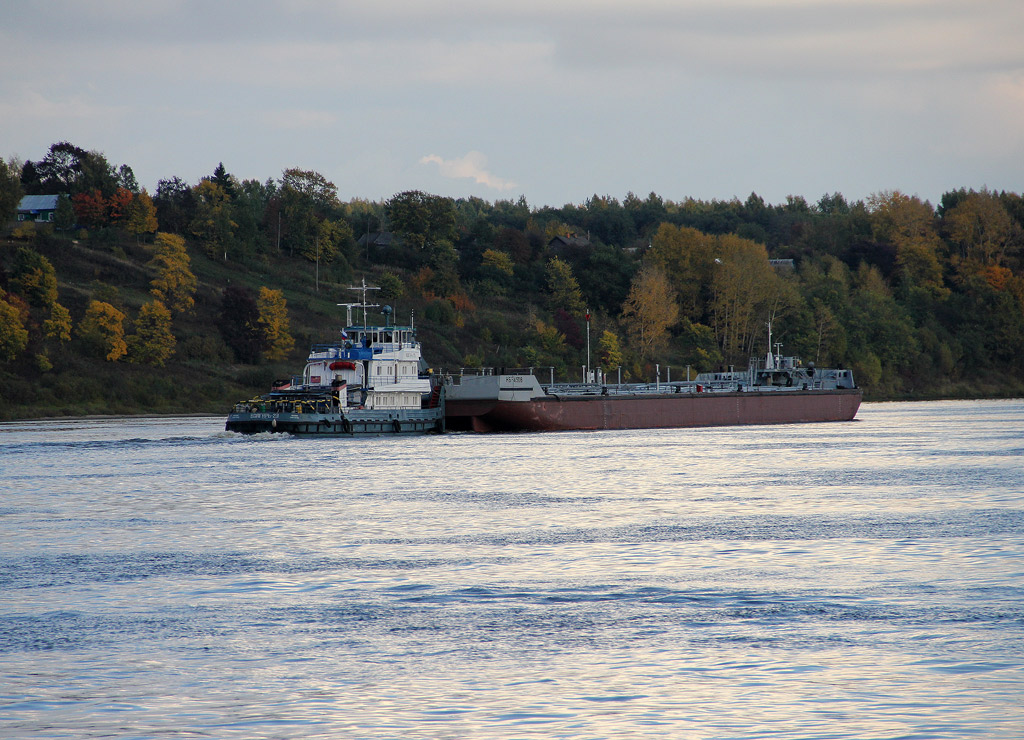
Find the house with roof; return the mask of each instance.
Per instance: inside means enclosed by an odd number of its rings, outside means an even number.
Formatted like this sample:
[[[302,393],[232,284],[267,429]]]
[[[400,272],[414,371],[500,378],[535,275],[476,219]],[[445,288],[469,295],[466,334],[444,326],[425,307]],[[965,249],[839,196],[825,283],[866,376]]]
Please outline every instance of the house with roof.
[[[390,232],[370,232],[360,236],[357,242],[358,246],[362,248],[369,246],[383,249],[400,246],[401,241],[398,236]]]
[[[60,195],[27,195],[22,198],[17,209],[17,220],[21,222],[25,221],[48,222],[54,221]]]
[[[591,245],[588,233],[588,237],[581,237],[574,233],[571,233],[565,236],[557,235],[548,241],[548,248],[556,253],[568,249],[588,249]]]

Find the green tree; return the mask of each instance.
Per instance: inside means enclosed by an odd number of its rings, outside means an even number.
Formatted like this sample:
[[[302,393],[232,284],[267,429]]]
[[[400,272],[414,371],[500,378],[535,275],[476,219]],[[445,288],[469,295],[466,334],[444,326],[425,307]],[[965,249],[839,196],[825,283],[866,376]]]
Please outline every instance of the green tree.
[[[7,160],[0,158],[0,224],[14,218],[18,206],[24,193],[21,181],[21,166],[16,158],[11,157]]]
[[[54,218],[54,225],[57,230],[62,231],[67,231],[74,227],[76,223],[75,211],[70,198],[65,195],[61,195],[58,200]]]
[[[163,366],[165,362],[174,352],[176,340],[171,330],[171,313],[160,301],[156,300],[143,305],[135,322],[135,333],[127,338],[127,351],[129,362],[157,366]]]
[[[400,235],[403,241],[417,252],[425,252],[429,255],[433,246],[440,241],[454,242],[456,237],[455,228],[457,217],[454,201],[449,198],[424,193],[420,191],[405,191],[392,197],[385,205],[385,211],[391,230]]]
[[[548,302],[552,310],[560,308],[564,310],[571,316],[580,316],[584,313],[585,309],[581,290],[570,265],[558,257],[553,257],[547,262],[546,277],[548,292]]]
[[[89,303],[86,313],[78,327],[78,334],[85,342],[91,346],[109,362],[117,361],[127,353],[127,347],[124,337],[124,325],[125,315],[110,304],[94,300]]]
[[[185,247],[185,240],[177,235],[159,232],[155,238],[156,253],[148,265],[156,270],[157,275],[151,282],[151,294],[177,314],[183,313],[191,310],[194,304],[193,296],[197,287],[197,279],[190,269],[190,259]]]
[[[378,276],[377,283],[381,290],[380,294],[382,299],[389,300],[393,300],[402,297],[406,291],[402,282],[393,272],[386,271]]]
[[[294,340],[290,333],[286,302],[282,291],[261,287],[257,301],[259,324],[263,331],[265,341],[267,348],[265,354],[266,358],[273,361],[278,361],[287,358],[294,345]]]
[[[218,326],[225,343],[233,350],[236,361],[251,364],[257,364],[268,346],[260,323],[260,314],[255,297],[251,290],[242,286],[232,285],[223,290]]]
[[[281,181],[281,190],[291,190],[305,198],[322,215],[329,213],[340,206],[335,184],[316,171],[291,168],[284,171]]]
[[[192,190],[195,204],[195,215],[190,225],[190,232],[200,240],[207,255],[213,258],[222,257],[223,261],[227,261],[229,251],[233,245],[235,229],[237,225],[231,218],[230,198],[221,186],[210,180],[203,180]]]

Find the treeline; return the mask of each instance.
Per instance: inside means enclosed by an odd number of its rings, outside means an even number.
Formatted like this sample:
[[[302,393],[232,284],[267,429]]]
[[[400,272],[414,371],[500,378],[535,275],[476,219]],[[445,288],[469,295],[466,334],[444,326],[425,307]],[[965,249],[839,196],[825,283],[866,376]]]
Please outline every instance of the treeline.
[[[266,181],[238,180],[221,164],[197,183],[162,178],[152,196],[138,185],[129,165],[114,166],[101,154],[60,141],[40,161],[0,161],[0,209],[10,221],[23,194],[61,195],[52,223],[11,222],[0,260],[0,360],[9,375],[50,372],[54,355],[79,342],[95,361],[148,365],[255,365],[301,361],[305,340],[336,320],[319,290],[340,301],[339,289],[358,274],[379,283],[387,300],[416,311],[429,358],[446,365],[552,366],[560,376],[576,377],[585,363],[634,379],[651,377],[654,364],[696,370],[746,364],[748,356],[765,352],[768,321],[784,352],[824,365],[853,366],[857,380],[875,398],[1020,394],[1024,385],[1024,198],[1013,193],[961,189],[945,193],[937,206],[894,190],[852,203],[836,192],[811,203],[798,196],[772,205],[753,193],[744,201],[665,200],[657,195],[595,196],[579,205],[532,207],[524,200],[453,199],[410,190],[383,201],[339,200],[336,186],[316,171],[289,169]],[[44,257],[71,253],[73,248],[133,265],[132,278],[87,281],[87,269]],[[64,307],[56,293],[58,281],[75,287],[76,300]]]

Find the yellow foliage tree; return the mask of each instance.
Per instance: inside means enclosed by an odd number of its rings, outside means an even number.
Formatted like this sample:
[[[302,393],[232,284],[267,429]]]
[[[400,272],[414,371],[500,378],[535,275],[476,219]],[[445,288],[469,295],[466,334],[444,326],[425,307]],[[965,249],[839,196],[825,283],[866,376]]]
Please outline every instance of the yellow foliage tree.
[[[618,336],[613,332],[609,330],[604,330],[598,342],[598,356],[601,367],[607,372],[617,368],[623,364],[623,354],[620,342]]]
[[[482,266],[493,270],[509,277],[513,276],[514,272],[514,264],[512,258],[508,253],[492,249],[486,249],[482,256]]]
[[[259,316],[259,323],[265,337],[267,349],[264,356],[268,359],[276,361],[285,359],[294,346],[294,340],[290,333],[286,302],[282,291],[261,287],[257,301]]]
[[[185,239],[178,235],[161,232],[155,238],[156,253],[148,265],[156,269],[157,275],[151,282],[151,294],[173,312],[182,313],[190,310],[194,305],[193,296],[197,287],[197,279],[190,269],[190,259],[185,247]]]
[[[44,336],[50,339],[55,339],[63,344],[71,340],[72,321],[70,313],[67,308],[56,302],[51,306],[50,317],[43,322],[43,330]]]
[[[692,228],[662,223],[652,240],[648,259],[663,270],[670,282],[678,290],[678,300],[686,316],[698,320],[704,312],[704,300],[701,294],[701,286],[711,284],[715,256],[718,251],[716,237]]]
[[[872,194],[868,200],[873,233],[876,239],[891,242],[896,248],[901,278],[907,286],[923,288],[937,296],[946,292],[943,286],[942,271],[938,256],[942,243],[938,233],[935,215],[930,204],[915,196],[908,196],[897,190]]]
[[[77,331],[80,336],[104,355],[107,361],[116,361],[125,355],[127,351],[127,347],[124,337],[124,328],[123,324],[125,317],[123,313],[108,303],[93,300],[89,304],[85,315],[79,325]]]
[[[126,230],[140,238],[144,234],[156,232],[158,225],[155,206],[151,198],[145,190],[134,196],[127,210],[125,225]]]
[[[12,361],[26,349],[28,341],[28,332],[23,323],[20,310],[5,300],[6,294],[0,289],[0,359]]]
[[[127,338],[127,349],[129,362],[139,364],[162,366],[174,352],[176,340],[171,330],[171,313],[161,302],[156,300],[143,305],[135,322],[135,333]]]
[[[12,287],[32,306],[48,308],[57,301],[58,294],[56,273],[52,264],[48,259],[31,248],[21,247],[15,253],[13,275],[11,281]]]
[[[634,276],[629,293],[622,307],[622,317],[629,335],[636,346],[642,358],[650,358],[665,345],[669,328],[678,321],[679,309],[675,294],[663,270],[655,264],[648,263]]]
[[[986,190],[979,193],[972,192],[945,215],[945,220],[948,226],[951,237],[959,247],[961,260],[983,265],[996,265],[1001,263],[1006,252],[1013,228],[1013,222],[997,195]]]
[[[725,235],[719,238],[719,256],[712,284],[712,308],[713,326],[718,343],[727,358],[738,359],[748,356],[752,351],[755,334],[762,329],[761,322],[779,312],[778,299],[785,294],[779,278],[770,265],[765,247],[759,243],[732,235]]]

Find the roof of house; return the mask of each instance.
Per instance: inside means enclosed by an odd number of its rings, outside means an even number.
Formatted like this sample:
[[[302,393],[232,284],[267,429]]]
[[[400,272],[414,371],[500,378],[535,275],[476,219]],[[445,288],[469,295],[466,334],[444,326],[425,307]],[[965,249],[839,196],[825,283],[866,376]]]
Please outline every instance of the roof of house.
[[[23,197],[18,207],[18,211],[23,212],[36,212],[46,210],[56,210],[60,195],[28,195]]]
[[[556,235],[548,243],[549,247],[565,246],[590,247],[590,242],[588,238],[576,236],[575,234],[567,236]]]
[[[371,233],[361,235],[357,241],[360,246],[365,246],[368,241],[371,245],[379,247],[385,247],[398,244],[399,240],[396,235],[391,232],[369,232]]]

